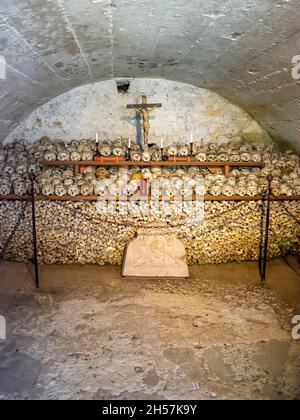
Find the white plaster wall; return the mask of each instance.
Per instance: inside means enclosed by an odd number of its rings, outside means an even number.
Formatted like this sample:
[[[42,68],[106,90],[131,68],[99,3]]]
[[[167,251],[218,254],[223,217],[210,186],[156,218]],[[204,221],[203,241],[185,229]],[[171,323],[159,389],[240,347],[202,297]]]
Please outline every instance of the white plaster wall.
[[[163,108],[155,110],[151,116],[151,133],[150,138],[152,142],[159,142],[162,137],[166,144],[182,139],[188,141],[192,131],[196,140],[207,139],[211,137],[224,141],[224,136],[236,136],[245,133],[257,139],[263,136],[263,132],[259,125],[245,112],[215,93],[189,85],[160,79],[132,79],[128,93],[124,94],[118,93],[115,80],[86,85],[72,90],[52,100],[35,111],[18,126],[7,139],[7,141],[24,138],[30,141],[34,141],[45,135],[55,139],[69,140],[83,138],[93,138],[98,131],[101,137],[114,139],[122,136],[135,139],[140,131],[134,111],[126,108],[126,104],[141,102],[141,95],[146,94],[149,102],[159,102],[163,103]]]

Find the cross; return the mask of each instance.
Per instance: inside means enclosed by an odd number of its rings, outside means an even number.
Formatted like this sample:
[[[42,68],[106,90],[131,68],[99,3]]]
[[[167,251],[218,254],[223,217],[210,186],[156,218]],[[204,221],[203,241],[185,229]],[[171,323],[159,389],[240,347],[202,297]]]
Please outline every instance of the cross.
[[[147,96],[143,94],[142,99],[142,104],[137,104],[127,105],[127,109],[134,109],[138,112],[143,119],[143,123],[144,143],[147,147],[148,145],[149,136],[150,128],[150,123],[149,114],[154,110],[157,108],[161,108],[163,104],[155,103],[157,104],[152,103],[148,104],[147,101]]]

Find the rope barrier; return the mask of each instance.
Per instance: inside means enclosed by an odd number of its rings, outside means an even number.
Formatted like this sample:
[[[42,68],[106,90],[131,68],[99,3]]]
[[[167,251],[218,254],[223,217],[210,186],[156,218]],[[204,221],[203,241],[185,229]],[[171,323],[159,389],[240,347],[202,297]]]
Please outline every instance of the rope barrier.
[[[25,218],[26,210],[29,204],[30,204],[30,200],[24,202],[19,216],[15,225],[5,242],[0,253],[0,259],[3,259],[8,249],[9,248],[14,237],[21,224],[22,220]]]

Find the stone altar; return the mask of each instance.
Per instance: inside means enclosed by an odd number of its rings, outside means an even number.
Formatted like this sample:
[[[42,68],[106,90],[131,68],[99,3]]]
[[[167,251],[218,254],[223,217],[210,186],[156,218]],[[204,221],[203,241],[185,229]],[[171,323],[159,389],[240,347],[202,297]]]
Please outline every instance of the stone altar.
[[[186,256],[186,251],[183,243],[177,238],[174,229],[166,228],[159,224],[152,224],[138,230],[138,236],[127,244],[123,265],[122,275],[125,277],[151,277],[156,278],[160,277],[185,278],[189,277],[189,273]]]

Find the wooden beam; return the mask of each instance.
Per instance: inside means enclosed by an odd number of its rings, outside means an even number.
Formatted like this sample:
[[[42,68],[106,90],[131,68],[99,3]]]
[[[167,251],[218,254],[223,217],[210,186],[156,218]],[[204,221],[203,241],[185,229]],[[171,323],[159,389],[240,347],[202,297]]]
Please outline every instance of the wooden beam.
[[[135,108],[143,109],[154,108],[152,107],[162,108],[162,104],[161,103],[159,104],[151,103],[149,104],[133,104],[127,105],[127,109],[137,109]]]
[[[165,166],[176,167],[180,166],[197,167],[217,167],[221,168],[230,167],[252,167],[263,168],[264,164],[261,162],[255,163],[257,162],[200,162],[196,161],[186,162],[161,161],[155,162],[143,162],[121,161],[80,161],[48,161],[42,160],[39,163],[40,165],[49,166],[108,166],[106,167],[114,166],[128,167],[137,166],[143,167],[160,166]]]
[[[134,201],[132,197],[122,197],[118,198],[112,197],[90,196],[75,196],[75,197],[66,195],[61,197],[57,196],[51,196],[37,195],[35,200],[42,201],[109,201]],[[262,200],[262,196],[214,196],[206,195],[204,196],[193,196],[191,201],[258,201]],[[22,201],[29,200],[29,195],[17,196],[12,194],[5,196],[0,195],[0,201]],[[300,201],[300,196],[272,196],[271,199],[273,201]],[[181,197],[169,198],[171,197],[161,197],[158,199],[152,197],[152,201],[188,201]],[[149,201],[151,197],[140,196],[137,200],[144,201]]]

